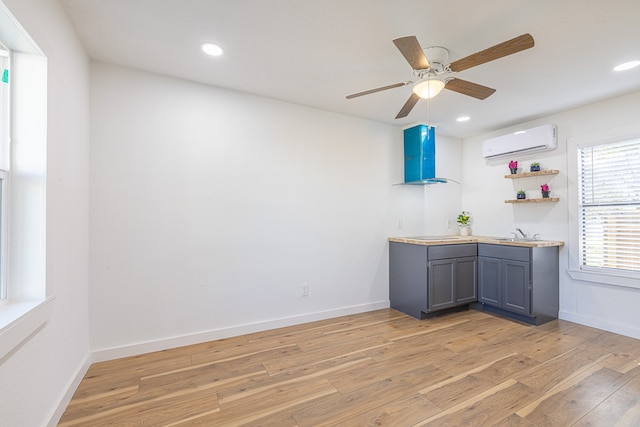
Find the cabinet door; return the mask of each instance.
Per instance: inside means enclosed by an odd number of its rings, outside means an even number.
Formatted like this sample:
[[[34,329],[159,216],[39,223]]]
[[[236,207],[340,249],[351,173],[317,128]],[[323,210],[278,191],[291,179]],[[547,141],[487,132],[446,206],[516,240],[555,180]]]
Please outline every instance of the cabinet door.
[[[503,284],[503,308],[515,312],[527,315],[531,315],[531,310],[530,267],[530,263],[521,261],[509,260],[503,260],[502,278]]]
[[[455,306],[455,295],[454,280],[455,274],[454,269],[455,263],[455,259],[446,259],[442,260],[428,261],[428,299],[427,306],[429,311],[433,311]]]
[[[501,306],[501,281],[502,277],[501,272],[501,268],[502,260],[496,258],[484,257],[478,257],[478,300],[483,303],[499,307]]]
[[[477,257],[467,257],[465,258],[457,258],[455,268],[455,297],[456,305],[477,301]]]

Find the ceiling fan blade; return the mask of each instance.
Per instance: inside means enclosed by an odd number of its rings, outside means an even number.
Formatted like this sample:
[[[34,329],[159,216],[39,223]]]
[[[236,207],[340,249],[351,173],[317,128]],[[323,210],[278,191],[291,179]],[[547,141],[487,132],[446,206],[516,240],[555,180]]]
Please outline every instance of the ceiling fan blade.
[[[446,83],[445,88],[466,95],[482,100],[486,99],[488,97],[493,94],[496,90],[491,88],[457,78],[454,78]]]
[[[529,34],[524,34],[522,35],[507,41],[455,61],[449,65],[451,71],[457,72],[494,60],[528,49],[534,46],[534,38]]]
[[[415,36],[406,36],[398,39],[394,39],[393,42],[400,51],[401,53],[414,70],[424,70],[429,68],[429,63],[420,44]]]
[[[395,118],[397,119],[405,117],[410,113],[413,108],[420,99],[420,97],[414,93],[412,93],[412,94],[406,102],[400,111]]]
[[[347,94],[346,99],[350,99],[370,94],[386,90],[404,86],[412,82],[400,82],[402,83],[398,83],[385,86],[353,94],[348,95]]]

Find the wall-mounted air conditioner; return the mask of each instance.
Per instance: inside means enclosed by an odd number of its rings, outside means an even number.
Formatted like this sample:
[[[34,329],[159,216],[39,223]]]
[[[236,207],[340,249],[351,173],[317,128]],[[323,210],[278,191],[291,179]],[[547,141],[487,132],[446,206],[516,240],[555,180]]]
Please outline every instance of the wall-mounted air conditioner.
[[[491,159],[528,153],[551,150],[557,148],[557,130],[555,125],[548,124],[507,134],[483,141],[482,146],[482,154],[485,159]]]

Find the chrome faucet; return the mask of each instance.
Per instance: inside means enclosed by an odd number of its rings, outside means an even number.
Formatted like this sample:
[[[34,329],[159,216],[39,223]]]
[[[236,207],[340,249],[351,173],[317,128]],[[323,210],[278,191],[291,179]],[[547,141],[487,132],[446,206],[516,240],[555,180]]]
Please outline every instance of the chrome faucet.
[[[519,232],[522,237],[522,238],[526,239],[527,237],[527,236],[520,228],[516,228],[516,231]]]

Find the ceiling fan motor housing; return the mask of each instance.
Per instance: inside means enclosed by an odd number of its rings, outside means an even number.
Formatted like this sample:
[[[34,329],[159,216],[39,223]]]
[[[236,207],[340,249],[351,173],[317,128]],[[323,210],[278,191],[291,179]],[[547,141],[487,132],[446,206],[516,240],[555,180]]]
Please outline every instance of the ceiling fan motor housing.
[[[439,46],[432,46],[424,49],[427,58],[430,64],[430,68],[438,72],[445,72],[444,68],[449,62],[449,50],[443,47]]]

